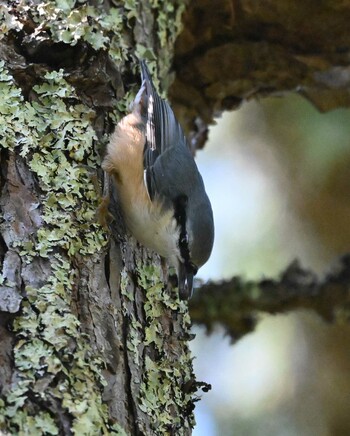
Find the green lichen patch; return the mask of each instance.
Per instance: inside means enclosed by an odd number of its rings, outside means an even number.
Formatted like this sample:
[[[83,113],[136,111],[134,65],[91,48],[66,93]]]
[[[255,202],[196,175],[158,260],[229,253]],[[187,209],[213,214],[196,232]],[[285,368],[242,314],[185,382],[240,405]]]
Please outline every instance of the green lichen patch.
[[[17,146],[21,146],[25,152],[36,143],[37,138],[32,136],[32,126],[36,125],[37,119],[33,107],[28,103],[24,103],[20,90],[14,85],[12,77],[5,67],[5,62],[0,59],[0,93],[1,97],[0,108],[0,146],[4,148],[12,149]],[[41,131],[38,125],[36,131]]]
[[[68,70],[50,71],[31,91],[32,102],[25,101],[6,68],[4,62],[0,60],[0,145],[18,153],[24,158],[34,175],[40,191],[40,202],[43,224],[35,234],[15,244],[23,262],[33,262],[40,257],[50,260],[51,275],[41,287],[26,287],[26,299],[13,327],[18,340],[14,352],[16,379],[7,398],[0,400],[0,428],[4,427],[1,417],[6,416],[6,429],[15,434],[38,434],[59,434],[61,430],[55,416],[55,403],[66,409],[74,434],[125,434],[118,425],[109,425],[107,408],[102,402],[101,393],[104,383],[101,373],[102,363],[92,352],[88,344],[88,338],[81,334],[79,321],[72,311],[71,296],[77,280],[76,261],[84,261],[84,256],[95,256],[105,245],[106,237],[94,219],[98,201],[90,170],[101,164],[95,148],[97,139],[92,126],[95,113],[79,100],[74,89],[69,83]],[[0,6],[0,40],[10,31],[26,33],[26,45],[35,51],[36,43],[40,46],[41,40],[74,47],[89,45],[94,53],[103,52],[119,67],[135,59],[134,74],[138,68],[136,59],[146,59],[155,76],[157,58],[159,61],[159,77],[168,77],[174,41],[181,28],[181,15],[186,1],[179,0],[170,4],[164,0],[152,1],[150,14],[155,18],[155,28],[141,37],[134,31],[135,23],[140,23],[140,2],[136,0],[116,1],[109,7],[101,0],[89,4],[85,1],[57,0],[38,2],[20,0],[16,5],[16,13],[10,13],[11,6]],[[188,327],[188,315],[185,303],[173,300],[164,290],[159,271],[152,266],[138,265],[139,285],[147,291],[145,306],[146,327],[130,316],[127,349],[135,366],[144,360],[140,352],[156,351],[160,358],[156,361],[147,354],[143,379],[131,381],[140,386],[139,397],[140,407],[152,422],[154,434],[165,434],[174,422],[174,410],[181,416],[192,399],[190,394],[185,394],[182,389],[183,384],[192,378],[190,354],[186,344],[180,356],[163,352],[169,341],[163,327],[166,316],[179,318],[178,331],[186,331]],[[136,92],[134,86],[125,91],[125,96],[118,101],[114,113],[109,115],[114,122],[128,110]],[[121,281],[122,298],[135,305],[133,291],[128,285],[128,276],[125,271]],[[191,417],[184,423],[175,422],[185,428],[194,424]],[[49,406],[46,412],[40,412],[40,400]],[[166,78],[161,89],[166,89],[169,83]],[[128,308],[125,303],[121,309],[128,315]]]
[[[111,8],[106,13],[102,2],[98,3],[94,7],[84,2],[77,6],[75,1],[59,0],[53,1],[41,2],[32,8],[33,19],[38,25],[36,32],[40,35],[40,32],[50,31],[51,38],[56,42],[63,42],[70,45],[75,45],[82,40],[90,44],[96,50],[108,48],[110,39],[109,33],[113,30],[118,34],[122,31],[123,14],[121,8]]]
[[[184,392],[183,386],[187,381],[192,379],[192,360],[189,348],[185,342],[180,340],[182,345],[177,344],[178,338],[169,338],[168,319],[179,320],[178,330],[185,334],[190,327],[187,305],[178,298],[174,299],[164,288],[161,278],[159,269],[153,265],[144,266],[138,264],[138,281],[140,286],[145,289],[146,300],[144,306],[146,321],[143,344],[153,351],[148,355],[146,350],[144,373],[139,392],[139,407],[143,412],[151,417],[152,431],[157,435],[165,434],[174,428],[181,435],[194,425],[194,416],[189,413],[188,421],[183,418],[183,411],[189,409],[193,399],[192,394]],[[155,355],[159,357],[155,359],[150,357]]]
[[[55,418],[54,407],[50,412],[50,405],[57,401],[69,411],[73,432],[80,435],[91,434],[109,434],[114,431],[108,428],[108,410],[102,403],[101,391],[105,382],[101,374],[102,362],[91,352],[87,339],[81,334],[79,320],[71,311],[71,297],[76,278],[74,262],[75,255],[84,256],[98,254],[106,242],[106,237],[94,218],[98,200],[90,174],[90,167],[99,165],[99,158],[95,148],[96,136],[90,124],[94,114],[79,102],[73,89],[65,80],[63,71],[48,73],[43,79],[42,84],[35,87],[36,99],[32,104],[24,101],[20,91],[16,86],[3,61],[0,61],[0,90],[2,97],[0,104],[0,145],[22,155],[37,179],[41,194],[43,226],[38,229],[35,235],[28,235],[28,240],[18,241],[12,245],[19,251],[23,262],[34,262],[37,257],[50,258],[51,275],[40,288],[27,286],[21,312],[14,321],[13,328],[18,340],[14,349],[14,362],[16,377],[11,390],[2,401],[0,415],[6,417],[6,430],[19,434],[58,434],[60,430]],[[43,402],[48,405],[48,411],[42,413],[34,405]]]
[[[88,43],[94,50],[106,50],[114,61],[119,64],[126,60],[130,51],[129,32],[125,32],[125,28],[131,28],[131,22],[136,14],[136,3],[131,1],[125,2],[115,2],[113,7],[106,7],[103,1],[97,1],[92,5],[84,1],[78,2],[70,0],[51,0],[40,2],[33,2],[29,0],[23,0],[17,3],[15,14],[12,7],[0,6],[0,30],[2,30],[0,38],[11,30],[20,31],[24,28],[24,23],[28,23],[30,14],[30,21],[35,30],[31,29],[30,38],[35,39],[49,38],[53,42],[75,46],[80,42]]]
[[[169,77],[169,71],[171,66],[172,58],[168,53],[173,53],[176,39],[182,29],[182,15],[186,6],[186,1],[182,0],[178,0],[171,2],[164,0],[152,0],[151,3],[156,12],[157,30],[158,42],[159,48],[157,58],[162,60],[159,71],[159,75],[162,79],[162,89],[168,89],[172,81],[172,77]]]
[[[23,24],[19,18],[18,15],[12,14],[10,13],[10,9],[3,4],[1,4],[0,7],[0,40],[2,40],[10,30],[20,30],[23,28]]]

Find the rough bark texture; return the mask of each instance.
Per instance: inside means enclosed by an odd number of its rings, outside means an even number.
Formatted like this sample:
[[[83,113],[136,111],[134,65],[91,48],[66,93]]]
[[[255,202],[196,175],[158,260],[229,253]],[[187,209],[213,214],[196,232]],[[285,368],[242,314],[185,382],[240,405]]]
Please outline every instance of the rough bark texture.
[[[170,95],[182,123],[192,135],[194,148],[202,147],[206,138],[208,124],[212,123],[214,117],[224,110],[236,108],[245,100],[272,95],[280,95],[288,91],[297,92],[305,96],[322,112],[338,107],[348,107],[350,103],[349,85],[350,81],[349,59],[350,39],[348,24],[350,17],[350,2],[341,0],[316,2],[312,0],[300,1],[278,0],[219,0],[214,2],[209,0],[192,0],[184,15],[184,29],[176,42],[175,59],[176,79],[170,91]]]
[[[73,1],[41,2],[24,1],[0,6],[0,54],[1,222],[0,257],[2,269],[0,287],[0,430],[15,434],[189,434],[193,425],[193,397],[196,387],[188,345],[189,316],[186,304],[178,299],[177,292],[167,286],[167,267],[160,264],[160,259],[140,247],[126,235],[116,204],[110,236],[97,222],[96,213],[100,200],[100,163],[106,141],[117,119],[124,114],[138,86],[138,57],[148,59],[150,68],[155,69],[154,59],[159,57],[163,77],[169,66],[174,42],[179,29],[182,3],[108,2],[77,3]]]

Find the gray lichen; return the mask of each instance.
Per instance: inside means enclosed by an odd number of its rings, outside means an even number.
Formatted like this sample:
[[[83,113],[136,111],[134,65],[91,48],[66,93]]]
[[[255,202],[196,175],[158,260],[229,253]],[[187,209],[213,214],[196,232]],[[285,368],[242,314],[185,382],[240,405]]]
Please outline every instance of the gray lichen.
[[[22,280],[25,286],[24,293],[5,267],[0,278],[0,285],[8,289],[16,303],[11,311],[16,313],[21,301],[21,310],[16,316],[12,326],[16,341],[13,352],[14,376],[6,396],[0,399],[0,429],[19,434],[59,434],[67,424],[75,434],[125,434],[118,424],[110,423],[108,406],[101,399],[106,382],[102,374],[106,365],[89,343],[89,338],[82,333],[78,314],[74,310],[73,295],[78,285],[79,263],[88,258],[97,261],[107,242],[107,235],[96,222],[95,215],[99,200],[90,170],[100,166],[96,132],[93,128],[96,112],[81,100],[72,84],[70,72],[63,68],[46,68],[46,72],[31,90],[30,98],[26,98],[10,72],[13,66],[0,60],[0,131],[1,147],[18,156],[32,173],[40,198],[30,198],[35,232],[25,228],[21,234],[10,234],[5,241],[11,255],[18,256],[22,264]],[[32,30],[27,33],[25,42],[30,48],[46,39],[74,47],[82,42],[97,51],[105,52],[115,65],[122,66],[131,59],[146,58],[152,71],[156,70],[156,57],[160,58],[158,76],[167,77],[175,38],[180,29],[184,2],[152,1],[147,12],[139,1],[114,2],[114,7],[108,9],[103,1],[94,2],[94,6],[69,0],[60,0],[35,3],[25,0],[16,3],[16,10],[0,5],[0,41],[11,32],[18,32],[29,26]],[[146,325],[132,315],[128,304],[122,303],[123,314],[130,317],[126,349],[134,364],[145,363],[143,378],[133,377],[130,383],[137,387],[135,401],[152,426],[154,434],[164,434],[171,424],[185,432],[193,425],[193,415],[181,422],[181,414],[191,401],[191,394],[183,392],[183,384],[192,377],[191,357],[187,345],[177,347],[182,353],[174,355],[167,349],[170,333],[165,328],[164,312],[180,318],[178,329],[186,333],[190,322],[185,304],[170,297],[164,289],[164,280],[156,267],[138,264],[137,269],[138,287],[147,293],[144,307]],[[114,112],[107,115],[115,121],[126,111],[135,94],[135,87],[131,87],[117,103]],[[149,41],[135,31],[149,13],[153,16],[156,39]],[[121,276],[121,294],[124,300],[134,303],[129,285],[131,278],[125,268]],[[38,272],[30,266],[36,263],[45,271],[40,280],[32,276]],[[68,411],[63,423],[55,413],[59,409]],[[161,357],[157,360],[153,359],[147,349],[157,350]],[[5,216],[9,228],[14,216]],[[145,420],[140,424],[147,433],[148,428]],[[162,81],[163,90],[167,88],[169,80]],[[42,402],[49,406],[40,410]]]
[[[14,362],[16,377],[12,384],[12,390],[7,394],[1,414],[7,418],[7,430],[25,429],[31,434],[58,434],[59,428],[49,413],[36,411],[34,417],[25,406],[29,394],[49,403],[54,400],[60,402],[69,412],[73,418],[72,429],[80,434],[88,434],[94,428],[109,432],[107,425],[108,417],[107,409],[102,404],[101,394],[104,381],[101,374],[102,363],[92,352],[85,337],[80,332],[78,319],[71,311],[71,292],[75,282],[75,268],[72,261],[75,254],[88,255],[99,252],[106,242],[106,238],[99,226],[92,220],[97,206],[97,197],[87,169],[80,164],[83,159],[91,164],[98,164],[98,156],[94,149],[95,134],[90,124],[91,111],[79,103],[72,89],[65,80],[63,71],[49,73],[44,78],[44,83],[34,89],[38,98],[34,103],[24,102],[21,92],[15,85],[3,62],[0,62],[0,69],[2,101],[0,105],[1,125],[7,127],[1,131],[2,146],[19,153],[28,160],[28,165],[36,175],[42,192],[42,219],[45,224],[33,235],[29,235],[28,240],[14,241],[9,248],[17,250],[23,263],[30,263],[37,257],[50,258],[52,273],[44,285],[38,288],[25,287],[26,298],[21,307],[21,313],[14,321],[13,328],[18,339],[14,351]],[[70,101],[69,107],[64,101],[69,95]],[[55,388],[45,389],[54,381]]]
[[[152,429],[155,434],[166,434],[170,428],[178,434],[186,434],[194,424],[193,414],[189,414],[189,418],[184,420],[184,414],[192,400],[192,393],[185,391],[184,387],[185,383],[192,379],[192,359],[188,346],[178,347],[176,342],[182,339],[177,337],[177,333],[187,334],[190,324],[190,320],[187,305],[183,302],[170,296],[168,290],[164,288],[159,271],[153,266],[138,265],[138,284],[147,291],[144,305],[146,324],[143,331],[144,335],[143,345],[150,347],[155,351],[151,354],[161,356],[158,360],[146,354],[145,360],[144,375],[140,388],[139,395],[140,409],[152,418]],[[169,325],[169,319],[177,319],[171,327]],[[175,327],[179,328],[171,334],[171,329]],[[181,348],[181,354],[177,353]]]

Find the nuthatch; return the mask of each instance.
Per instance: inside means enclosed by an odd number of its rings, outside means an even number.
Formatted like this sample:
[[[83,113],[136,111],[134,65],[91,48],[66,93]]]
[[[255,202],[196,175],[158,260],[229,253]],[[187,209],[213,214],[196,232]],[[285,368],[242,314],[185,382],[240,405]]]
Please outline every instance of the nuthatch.
[[[188,298],[192,294],[193,277],[210,256],[213,244],[214,230],[212,208],[204,187],[203,181],[189,148],[183,131],[168,103],[157,94],[146,64],[141,61],[141,87],[133,103],[132,112],[119,122],[108,145],[107,152],[102,165],[103,169],[113,176],[126,225],[134,237],[145,246],[154,250],[177,269],[179,293],[181,299]]]

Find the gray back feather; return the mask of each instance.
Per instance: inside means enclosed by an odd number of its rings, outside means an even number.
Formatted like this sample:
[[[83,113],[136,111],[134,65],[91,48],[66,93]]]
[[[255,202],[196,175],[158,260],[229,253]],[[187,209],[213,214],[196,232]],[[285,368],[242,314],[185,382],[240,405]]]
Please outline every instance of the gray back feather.
[[[145,124],[146,142],[144,152],[144,166],[146,173],[146,181],[149,194],[152,200],[156,198],[161,201],[166,209],[173,208],[175,200],[180,197],[185,197],[189,200],[186,207],[186,220],[189,225],[188,231],[194,237],[190,239],[190,247],[191,256],[198,267],[205,263],[209,257],[213,243],[214,234],[213,217],[210,202],[206,194],[203,181],[189,148],[183,131],[168,103],[159,96],[155,89],[148,69],[144,61],[141,62],[142,84],[146,87],[141,100],[143,117],[145,118]]]

